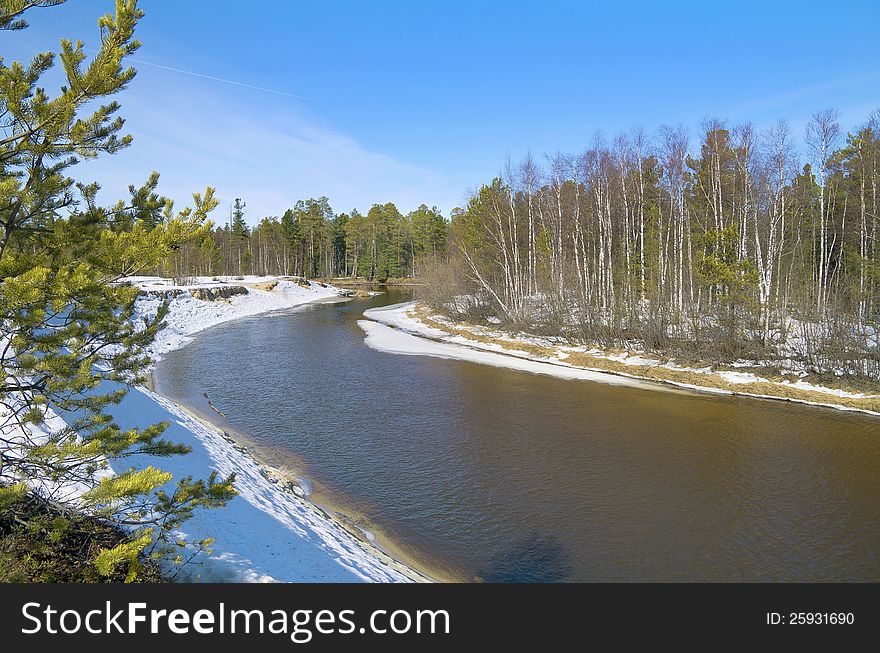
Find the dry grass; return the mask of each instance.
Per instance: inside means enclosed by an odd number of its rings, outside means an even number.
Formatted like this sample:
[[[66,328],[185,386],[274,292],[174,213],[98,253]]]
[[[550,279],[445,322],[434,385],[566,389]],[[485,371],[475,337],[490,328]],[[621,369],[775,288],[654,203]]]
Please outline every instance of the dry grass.
[[[705,373],[689,369],[679,369],[658,365],[627,364],[620,361],[580,351],[568,352],[565,362],[577,367],[658,382],[680,384],[744,395],[756,395],[771,398],[846,407],[880,413],[880,395],[874,394],[864,397],[842,397],[824,392],[795,387],[780,382],[784,380],[792,381],[797,379],[781,374],[774,374],[765,380],[743,383],[731,383],[718,374],[713,372]],[[427,326],[480,343],[499,345],[512,352],[522,352],[537,358],[558,358],[560,351],[554,348],[472,332],[478,326],[465,323],[450,325],[434,319],[431,309],[422,304],[418,304],[409,312]],[[844,381],[835,378],[835,383],[823,385],[853,393],[878,393],[877,385],[864,383],[849,385]],[[624,354],[631,353],[616,349],[607,353]],[[729,368],[737,372],[760,371]],[[762,370],[760,375],[767,377],[767,373]]]
[[[539,357],[552,358],[557,356],[557,352],[552,348],[544,347],[527,342],[503,339],[473,332],[477,326],[466,323],[459,323],[456,327],[433,319],[431,310],[423,304],[416,304],[410,313],[426,325],[443,331],[452,335],[456,335],[475,342],[500,345],[511,351],[521,351]]]

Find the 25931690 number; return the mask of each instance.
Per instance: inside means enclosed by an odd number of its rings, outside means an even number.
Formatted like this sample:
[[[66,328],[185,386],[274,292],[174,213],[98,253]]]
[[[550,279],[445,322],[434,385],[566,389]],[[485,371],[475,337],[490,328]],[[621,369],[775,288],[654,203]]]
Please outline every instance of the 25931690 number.
[[[788,625],[850,625],[854,623],[854,613],[834,612],[794,612],[789,614]]]

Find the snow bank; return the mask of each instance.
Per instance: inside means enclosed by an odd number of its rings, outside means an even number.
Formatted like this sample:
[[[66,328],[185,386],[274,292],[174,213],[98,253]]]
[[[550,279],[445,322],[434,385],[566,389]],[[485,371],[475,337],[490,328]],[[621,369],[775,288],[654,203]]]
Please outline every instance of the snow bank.
[[[177,479],[191,474],[194,478],[206,478],[214,469],[224,476],[235,471],[238,494],[225,508],[197,512],[183,527],[187,538],[215,537],[212,556],[183,568],[184,579],[194,581],[264,582],[269,581],[296,582],[396,582],[410,580],[388,560],[384,561],[315,505],[287,490],[255,461],[232,442],[182,409],[173,402],[143,388],[129,393],[112,413],[122,428],[146,426],[166,419],[170,424],[163,437],[193,448],[188,455],[159,459],[143,456],[120,464],[120,470],[132,463],[139,467],[152,464],[171,472]]]
[[[364,311],[364,317],[374,321],[394,327],[409,333],[436,338],[446,338],[449,334],[445,331],[428,326],[418,319],[410,315],[409,310],[414,306],[416,302],[406,302],[374,308]]]
[[[444,332],[425,326],[405,313],[411,303],[367,310],[363,315],[371,319],[358,321],[358,325],[366,334],[365,343],[378,351],[406,355],[418,355],[472,362],[567,379],[587,380],[628,387],[649,387],[653,389],[672,391],[673,389],[637,379],[570,366],[562,362],[534,360],[506,353],[498,353],[480,348],[471,347],[451,338],[449,342],[438,342],[430,337],[448,336]]]
[[[686,367],[630,353],[611,353],[592,348],[585,353],[633,366],[663,367],[679,371],[718,376],[732,387],[727,388],[670,380],[659,382],[645,381],[636,376],[608,373],[570,366],[564,360],[577,348],[549,342],[547,338],[528,336],[518,338],[473,326],[473,331],[509,342],[515,347],[518,341],[554,348],[555,358],[540,358],[515,352],[498,343],[475,341],[431,327],[409,313],[415,301],[367,310],[363,313],[369,320],[360,321],[359,325],[366,333],[366,344],[378,350],[407,355],[424,355],[465,360],[565,378],[577,378],[618,385],[638,386],[661,391],[690,390],[713,394],[746,396],[758,398],[789,401],[801,404],[880,416],[876,411],[819,400],[815,401],[778,395],[759,394],[735,390],[736,386],[753,383],[772,383],[840,398],[864,398],[872,396],[808,383],[802,380],[774,382],[749,372]],[[451,322],[431,316],[439,321],[454,326]],[[584,375],[575,375],[579,370]]]
[[[214,469],[224,476],[235,471],[238,495],[223,509],[196,511],[180,535],[187,539],[215,538],[212,554],[187,565],[181,572],[183,580],[225,582],[406,582],[419,576],[358,539],[318,507],[288,489],[241,448],[173,402],[143,388],[137,388],[110,410],[114,421],[123,428],[144,427],[164,420],[170,425],[163,436],[171,441],[188,445],[192,451],[189,455],[158,459],[146,455],[112,462],[116,473],[133,466],[142,467],[152,464],[168,471],[177,479],[185,477],[207,478]],[[284,279],[251,276],[242,278],[198,279],[191,285],[178,285],[157,277],[133,277],[123,280],[142,290],[135,306],[135,320],[153,317],[163,301],[170,301],[165,328],[159,334],[149,353],[155,358],[188,342],[194,334],[223,322],[318,301],[341,300],[342,290],[313,282],[298,283]],[[196,298],[188,291],[200,288],[227,288],[241,285],[248,291],[225,300],[208,301]],[[63,430],[66,424],[52,412],[43,428],[49,432]],[[80,495],[86,487],[42,488],[68,497]]]
[[[297,582],[395,582],[412,580],[400,565],[367,547],[315,505],[289,491],[244,451],[171,401],[143,388],[136,388],[111,413],[120,426],[144,426],[164,420],[171,424],[164,437],[191,446],[192,452],[185,456],[153,461],[146,457],[136,464],[160,466],[178,478],[189,475],[205,479],[213,469],[224,475],[234,471],[237,477],[236,487],[240,494],[221,510],[199,512],[185,524],[187,538],[215,537],[212,556],[184,569],[186,580],[201,581],[262,582],[268,581]],[[249,276],[241,278],[197,278],[195,284],[182,286],[157,277],[134,277],[124,280],[137,286],[142,292],[136,303],[136,319],[153,318],[164,300],[170,303],[165,325],[149,351],[154,359],[189,342],[196,333],[224,322],[312,302],[342,300],[343,290],[313,282],[298,282],[272,277]],[[189,290],[201,288],[219,289],[242,285],[247,291],[224,300],[207,301],[193,297]]]
[[[801,380],[796,382],[782,381],[783,384],[802,389],[822,392],[828,394],[843,398],[863,398],[869,396],[863,393],[849,392],[839,389],[831,388],[823,386],[818,386]]]
[[[168,280],[157,277],[129,277],[123,281],[137,286],[142,292],[135,305],[135,320],[152,319],[165,299],[170,299],[170,309],[166,319],[166,326],[158,335],[149,352],[155,360],[164,354],[189,342],[194,334],[212,326],[240,318],[277,310],[295,307],[306,303],[338,297],[344,292],[332,286],[309,282],[308,289],[293,281],[271,277],[246,276],[241,278],[224,277],[218,278],[199,277],[193,285],[175,285]],[[225,300],[207,301],[193,297],[189,291],[200,288],[211,289],[230,288],[236,286],[244,287],[248,293],[233,296]],[[271,290],[265,289],[274,284]]]

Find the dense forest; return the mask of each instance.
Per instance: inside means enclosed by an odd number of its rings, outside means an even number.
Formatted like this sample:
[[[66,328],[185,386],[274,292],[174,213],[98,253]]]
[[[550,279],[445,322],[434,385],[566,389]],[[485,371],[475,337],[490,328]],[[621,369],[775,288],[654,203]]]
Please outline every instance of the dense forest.
[[[478,190],[464,209],[452,212],[449,255],[442,265],[427,265],[425,297],[434,305],[467,320],[496,318],[511,327],[609,346],[631,346],[710,359],[797,360],[813,370],[874,377],[880,375],[875,339],[880,281],[877,205],[880,114],[875,114],[854,132],[842,135],[836,110],[817,112],[806,126],[803,142],[784,121],[762,131],[748,123],[730,128],[720,120],[707,120],[699,127],[700,142],[692,143],[684,127],[662,127],[653,138],[637,129],[609,140],[599,135],[581,154],[554,154],[540,162],[531,157],[506,165],[503,174]]]
[[[663,127],[651,137],[639,128],[609,140],[599,134],[584,152],[507,161],[502,174],[475,192],[465,208],[454,209],[448,222],[437,209],[422,205],[404,216],[392,203],[374,205],[367,213],[334,213],[326,197],[299,201],[280,217],[266,217],[250,228],[244,201],[235,199],[225,224],[208,229],[200,239],[184,244],[166,263],[163,272],[181,280],[196,275],[284,274],[311,277],[360,277],[376,281],[397,277],[421,277],[423,299],[463,320],[499,319],[509,327],[607,346],[630,346],[715,360],[797,360],[816,371],[880,377],[875,337],[880,284],[877,205],[880,114],[876,113],[852,133],[843,134],[834,109],[814,114],[800,137],[783,120],[763,131],[748,123],[732,127],[717,119],[704,120],[694,143],[684,127]]]
[[[447,243],[447,222],[436,207],[421,206],[406,215],[401,214],[394,204],[374,205],[364,216],[356,210],[335,215],[326,197],[298,201],[280,217],[265,217],[252,228],[248,225],[246,203],[238,197],[232,204],[226,224],[214,227],[197,240],[186,244],[167,262],[165,273],[179,279],[203,275],[241,275],[246,274],[303,276],[312,278],[357,277],[380,281],[396,277],[410,277],[417,274],[416,263],[426,255],[445,252]]]

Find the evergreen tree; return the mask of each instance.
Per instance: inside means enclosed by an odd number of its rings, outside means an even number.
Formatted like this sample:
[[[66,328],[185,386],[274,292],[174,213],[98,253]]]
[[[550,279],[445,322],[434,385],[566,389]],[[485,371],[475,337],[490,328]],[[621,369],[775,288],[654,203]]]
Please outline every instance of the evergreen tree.
[[[141,454],[164,456],[185,453],[188,448],[161,439],[165,424],[122,430],[106,411],[121,400],[130,385],[142,381],[149,360],[145,349],[161,327],[166,310],[140,325],[133,322],[136,289],[117,281],[143,270],[156,268],[183,244],[206,234],[205,216],[216,206],[212,188],[193,196],[193,207],[175,212],[171,201],[158,196],[156,173],[126,201],[105,208],[97,205],[98,184],[77,184],[67,175],[70,168],[85,159],[112,154],[129,145],[131,138],[120,133],[123,125],[114,97],[130,83],[136,73],[122,62],[140,46],[132,34],[142,14],[135,0],[118,0],[115,14],[100,17],[101,46],[89,61],[83,43],[62,40],[60,58],[66,82],[54,98],[38,85],[57,60],[51,52],[38,53],[29,64],[0,61],[0,234],[0,365],[0,499],[22,496],[29,491],[135,529],[131,541],[100,553],[95,563],[105,572],[126,564],[130,580],[137,576],[139,556],[146,550],[160,556],[179,546],[174,530],[198,508],[223,505],[233,494],[232,477],[220,481],[214,473],[206,482],[184,478],[172,482],[171,475],[152,466],[108,475],[109,463]],[[0,0],[0,28],[19,29],[26,25],[21,16],[27,8],[58,3]],[[70,496],[70,488],[77,484],[88,489],[79,500]],[[68,423],[58,423],[57,413]]]
[[[334,217],[332,224],[332,250],[333,254],[332,269],[330,276],[345,276],[346,272],[346,263],[348,255],[347,248],[347,228],[349,220],[349,215],[344,212]]]
[[[390,276],[399,276],[402,262],[403,234],[400,228],[400,223],[403,218],[394,204],[389,202],[383,205],[376,204],[372,206],[366,217],[369,235],[369,247],[368,256],[365,262],[367,272],[364,276],[371,280],[377,280],[383,282]]]
[[[326,250],[325,246],[330,234],[330,223],[333,219],[333,212],[326,197],[298,201],[294,207],[293,212],[298,228],[301,240],[303,268],[303,275],[312,278],[319,276],[325,258]]]
[[[236,267],[237,275],[243,275],[246,268],[249,268],[250,261],[251,257],[249,244],[250,232],[244,217],[246,204],[239,198],[235,198],[230,217],[230,232],[231,242],[235,259],[233,263]]]
[[[302,238],[298,223],[293,210],[288,208],[283,214],[281,220],[281,228],[284,240],[292,253],[297,253],[301,251],[302,245]],[[298,263],[299,259],[298,257],[293,270],[285,270],[286,273],[302,274],[302,270]]]
[[[346,250],[348,259],[346,263],[347,270],[346,274],[354,277],[365,276],[364,268],[365,256],[369,240],[368,234],[369,230],[366,218],[359,211],[353,209],[345,226],[345,234]]]
[[[415,256],[426,254],[434,254],[445,251],[447,239],[447,223],[436,206],[429,208],[423,203],[406,217],[412,223],[413,241],[413,252]]]

